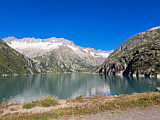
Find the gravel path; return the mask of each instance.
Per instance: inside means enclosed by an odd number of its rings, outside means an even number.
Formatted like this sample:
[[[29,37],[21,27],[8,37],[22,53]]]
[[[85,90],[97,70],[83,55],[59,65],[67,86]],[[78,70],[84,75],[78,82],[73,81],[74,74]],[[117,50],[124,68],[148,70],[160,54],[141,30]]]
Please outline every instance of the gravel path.
[[[160,107],[150,107],[148,108],[140,108],[124,110],[107,111],[102,113],[88,115],[84,116],[80,116],[67,118],[61,118],[61,120],[65,119],[70,120],[160,120]]]

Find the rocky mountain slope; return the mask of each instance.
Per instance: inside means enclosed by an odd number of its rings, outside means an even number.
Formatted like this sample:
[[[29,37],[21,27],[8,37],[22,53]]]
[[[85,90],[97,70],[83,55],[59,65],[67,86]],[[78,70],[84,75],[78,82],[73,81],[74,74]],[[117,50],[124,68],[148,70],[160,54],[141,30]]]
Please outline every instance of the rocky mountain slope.
[[[112,53],[102,65],[95,70],[95,72],[96,72],[107,74],[109,75],[116,74],[130,75],[135,76],[159,76],[160,70],[160,27],[156,27],[149,30],[138,34],[132,37],[128,40],[123,43]]]
[[[41,72],[41,71],[40,67],[30,59],[19,53],[10,47],[1,39],[0,40],[0,75],[7,74],[29,74]]]
[[[4,40],[9,46],[26,56],[33,59],[37,60],[42,67],[43,65],[44,70],[47,70],[45,71],[50,73],[61,72],[73,72],[88,71],[102,64],[106,59],[112,51],[107,51],[95,50],[92,48],[85,48],[78,46],[77,46],[71,41],[67,40],[63,38],[57,38],[53,37],[48,39],[42,39],[28,38],[18,39],[14,37],[7,37],[9,38],[4,38]]]

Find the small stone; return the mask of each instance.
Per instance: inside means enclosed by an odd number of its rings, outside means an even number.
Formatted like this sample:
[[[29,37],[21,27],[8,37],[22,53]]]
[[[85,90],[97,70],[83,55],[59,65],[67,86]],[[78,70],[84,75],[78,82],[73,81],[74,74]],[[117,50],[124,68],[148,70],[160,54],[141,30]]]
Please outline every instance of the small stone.
[[[160,92],[160,87],[157,87],[156,90],[158,92]]]

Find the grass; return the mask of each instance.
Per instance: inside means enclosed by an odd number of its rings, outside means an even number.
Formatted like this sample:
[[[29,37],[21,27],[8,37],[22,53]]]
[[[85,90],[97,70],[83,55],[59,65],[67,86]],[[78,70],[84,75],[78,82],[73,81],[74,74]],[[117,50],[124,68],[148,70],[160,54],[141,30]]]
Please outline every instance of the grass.
[[[29,109],[35,107],[35,106],[46,107],[58,105],[58,101],[53,97],[51,96],[48,96],[44,97],[36,101],[35,101],[28,103],[24,103],[22,107],[25,109]]]
[[[5,111],[2,110],[0,110],[0,114],[1,114]]]
[[[52,118],[58,118],[63,116],[64,117],[79,115],[83,115],[96,113],[103,112],[107,110],[124,109],[128,108],[143,107],[155,106],[160,105],[160,93],[142,93],[142,94],[124,95],[123,95],[116,97],[108,96],[104,97],[100,96],[100,97],[83,98],[83,100],[80,104],[82,105],[76,105],[75,103],[75,107],[61,108],[56,109],[49,112],[44,113],[30,114],[24,113],[26,114],[10,114],[2,117],[2,120],[42,120],[48,120]],[[75,101],[71,101],[76,103],[78,103]]]
[[[82,94],[78,95],[75,99],[75,101],[81,102],[83,98],[83,95]]]

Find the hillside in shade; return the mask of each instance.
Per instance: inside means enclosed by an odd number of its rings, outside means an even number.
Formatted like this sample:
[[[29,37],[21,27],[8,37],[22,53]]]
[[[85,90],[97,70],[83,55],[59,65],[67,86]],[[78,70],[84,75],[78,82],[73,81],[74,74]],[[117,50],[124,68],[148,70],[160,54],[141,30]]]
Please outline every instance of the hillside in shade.
[[[111,75],[116,75],[114,74],[121,75],[141,76],[159,76],[160,72],[160,27],[156,27],[149,30],[138,34],[132,37],[120,45],[107,59],[101,66],[96,69],[95,68],[95,72]]]
[[[0,40],[0,75],[5,74],[28,74],[37,73],[41,72],[41,70],[40,66],[39,66],[34,62],[30,59],[21,54],[10,47],[1,39]]]

